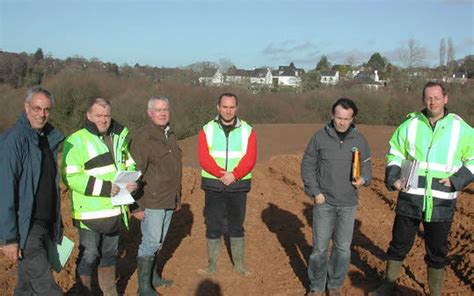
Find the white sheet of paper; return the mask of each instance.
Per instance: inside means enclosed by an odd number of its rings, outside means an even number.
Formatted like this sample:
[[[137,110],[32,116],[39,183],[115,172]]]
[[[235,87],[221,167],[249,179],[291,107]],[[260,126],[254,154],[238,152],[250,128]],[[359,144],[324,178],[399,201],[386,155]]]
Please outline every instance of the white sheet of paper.
[[[118,172],[114,182],[120,189],[119,193],[111,198],[112,204],[116,206],[123,205],[133,204],[135,201],[131,195],[126,188],[127,183],[137,181],[141,175],[141,171],[135,172],[123,171]]]

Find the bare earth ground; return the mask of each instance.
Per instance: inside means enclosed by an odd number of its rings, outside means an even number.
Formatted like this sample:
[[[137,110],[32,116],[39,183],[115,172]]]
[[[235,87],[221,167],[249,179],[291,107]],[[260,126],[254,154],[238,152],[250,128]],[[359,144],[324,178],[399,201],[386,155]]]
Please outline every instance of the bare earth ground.
[[[219,274],[210,277],[199,275],[196,270],[207,265],[205,230],[203,214],[204,200],[196,157],[196,136],[180,142],[184,152],[183,204],[182,209],[175,213],[170,230],[158,258],[164,277],[173,279],[175,283],[172,287],[160,288],[158,292],[167,295],[304,295],[308,285],[306,267],[311,248],[311,205],[304,193],[299,171],[302,153],[310,137],[322,125],[302,125],[281,124],[277,125],[255,125],[259,146],[259,160],[253,174],[252,190],[248,197],[246,223],[246,262],[253,274],[246,279],[233,273],[229,253],[223,246],[218,264]],[[371,186],[361,190],[354,234],[350,269],[343,287],[343,295],[364,295],[376,286],[384,268],[384,254],[390,240],[396,200],[396,195],[387,191],[383,185],[384,169],[383,157],[386,151],[388,138],[393,131],[393,127],[369,126],[358,127],[368,138],[374,156],[373,165],[373,180]],[[471,295],[474,288],[472,234],[474,184],[471,184],[458,198],[457,211],[450,236],[450,263],[446,270],[444,285],[444,295]],[[396,295],[428,295],[424,254],[423,232],[421,228],[413,248],[405,262],[401,277],[398,281]],[[140,238],[139,224],[133,219],[130,231],[123,231],[120,247],[120,258],[118,262],[118,290],[125,295],[136,295],[137,284],[136,263],[135,259]],[[78,252],[76,248],[65,269],[55,276],[67,295],[80,295],[75,286],[75,261]],[[15,266],[0,255],[0,295],[11,295],[15,284]],[[68,198],[63,198],[63,212],[66,234],[77,242],[77,234],[71,223]]]

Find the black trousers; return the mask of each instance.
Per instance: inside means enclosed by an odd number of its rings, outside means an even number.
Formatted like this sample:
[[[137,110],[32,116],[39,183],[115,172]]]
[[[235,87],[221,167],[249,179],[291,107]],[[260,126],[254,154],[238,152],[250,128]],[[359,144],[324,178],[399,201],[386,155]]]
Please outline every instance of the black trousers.
[[[448,251],[448,237],[451,227],[451,221],[447,222],[426,222],[419,219],[402,216],[397,214],[395,220],[392,231],[392,240],[390,243],[387,253],[387,259],[399,261],[403,261],[410,250],[414,242],[415,236],[419,228],[420,223],[423,223],[425,247],[426,253],[424,260],[429,267],[436,268],[443,268],[447,265],[448,261],[447,255]]]
[[[218,239],[227,232],[230,237],[244,237],[244,229],[243,225],[245,218],[246,208],[247,192],[220,192],[205,190],[205,206],[204,211],[206,226],[206,237],[209,239]]]
[[[29,231],[26,243],[24,248],[22,251],[22,258],[18,262],[17,271],[18,275],[17,280],[17,285],[14,292],[14,295],[41,295],[48,296],[63,295],[62,289],[55,282],[51,272],[50,265],[47,254],[47,244],[49,237],[49,231],[45,226],[37,223],[33,223]]]

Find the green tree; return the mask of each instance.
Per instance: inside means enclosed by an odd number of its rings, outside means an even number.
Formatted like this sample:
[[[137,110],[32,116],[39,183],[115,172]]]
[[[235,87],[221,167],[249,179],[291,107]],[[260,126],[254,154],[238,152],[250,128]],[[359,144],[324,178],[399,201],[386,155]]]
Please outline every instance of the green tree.
[[[463,63],[460,68],[461,71],[466,72],[467,72],[467,77],[470,78],[474,78],[474,55],[470,55],[466,57]]]
[[[308,91],[313,90],[320,87],[320,72],[315,69],[314,69],[305,73],[302,77],[302,82],[301,84],[303,91]]]
[[[384,59],[380,53],[376,52],[370,58],[367,63],[367,66],[371,68],[372,70],[385,71],[386,63],[385,59]]]
[[[331,66],[330,62],[329,62],[327,57],[324,55],[323,55],[318,63],[316,67],[316,70],[319,71],[329,70]]]
[[[35,62],[43,59],[44,57],[44,56],[43,52],[41,48],[38,48],[36,52],[34,53],[33,57]]]

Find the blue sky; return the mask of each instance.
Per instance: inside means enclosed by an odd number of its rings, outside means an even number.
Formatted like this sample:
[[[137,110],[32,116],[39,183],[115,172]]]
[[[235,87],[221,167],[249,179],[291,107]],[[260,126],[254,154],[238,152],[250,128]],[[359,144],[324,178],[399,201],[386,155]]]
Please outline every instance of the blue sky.
[[[188,65],[195,62],[228,59],[240,68],[286,65],[292,61],[299,67],[310,69],[314,67],[322,55],[327,55],[331,63],[345,63],[350,56],[359,63],[366,62],[372,53],[379,52],[393,63],[399,64],[397,49],[405,45],[411,37],[428,52],[424,65],[433,66],[439,63],[439,46],[441,38],[452,39],[456,52],[456,60],[474,52],[474,0],[428,0],[422,1],[410,0],[335,0],[331,1],[279,0],[231,0],[227,1],[183,0],[167,1],[57,0],[53,1],[31,0],[0,0],[0,49],[4,51],[33,53],[38,47],[58,58],[64,58],[77,55],[90,59],[95,57],[108,62],[171,67]]]

